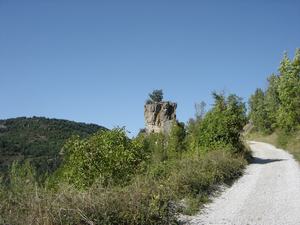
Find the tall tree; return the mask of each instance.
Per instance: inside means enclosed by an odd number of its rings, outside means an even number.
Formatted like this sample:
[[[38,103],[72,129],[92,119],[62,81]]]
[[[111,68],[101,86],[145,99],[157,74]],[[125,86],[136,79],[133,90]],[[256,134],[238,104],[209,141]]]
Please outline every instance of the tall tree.
[[[278,90],[279,77],[277,75],[273,74],[272,75],[268,77],[268,87],[265,93],[265,105],[266,113],[267,113],[270,125],[269,129],[272,131],[277,127],[276,120],[280,103],[279,97]]]
[[[277,122],[280,128],[286,131],[294,130],[299,123],[300,115],[300,87],[299,64],[299,51],[297,51],[296,56],[292,63],[286,53],[280,65],[279,72],[280,70],[278,89],[279,99],[281,104],[280,105],[278,114],[277,118]]]
[[[182,123],[174,122],[168,139],[168,149],[169,153],[180,153],[186,150],[186,139],[185,141],[186,136],[186,132],[184,123]]]
[[[293,73],[294,73],[299,76],[300,76],[300,48],[296,49],[295,55],[292,63],[292,67]]]
[[[271,122],[266,108],[265,99],[265,94],[262,89],[258,88],[255,92],[250,98],[249,102],[250,110],[250,118],[252,121],[255,127],[260,131],[268,133],[271,131]]]
[[[205,110],[206,104],[204,101],[200,101],[202,102],[195,103],[195,114],[196,120],[202,120],[205,114]]]
[[[287,132],[297,129],[300,123],[300,49],[297,49],[293,61],[288,57],[287,53],[285,53],[280,63],[279,71],[278,75],[273,74],[268,79],[268,86],[266,91],[259,89],[252,95],[249,101],[250,111],[250,118],[258,130],[270,132],[278,128]]]

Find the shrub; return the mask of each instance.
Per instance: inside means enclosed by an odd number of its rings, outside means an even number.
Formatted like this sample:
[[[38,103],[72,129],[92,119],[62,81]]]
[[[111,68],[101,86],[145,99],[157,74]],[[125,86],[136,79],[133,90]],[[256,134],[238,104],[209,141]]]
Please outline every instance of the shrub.
[[[182,123],[174,122],[171,129],[168,139],[168,151],[170,155],[174,154],[176,156],[186,150],[186,132],[184,123]]]
[[[160,133],[154,133],[147,135],[143,135],[141,136],[139,141],[143,144],[143,149],[146,154],[150,156],[150,158],[149,162],[151,163],[164,161],[168,159],[167,144],[167,138],[164,134]]]
[[[60,224],[83,224],[124,225],[131,224],[135,225],[158,224],[178,224],[175,217],[179,211],[191,212],[198,208],[200,204],[207,201],[209,194],[216,189],[216,185],[230,181],[240,175],[245,164],[245,160],[225,151],[220,150],[218,151],[212,151],[199,157],[193,156],[185,156],[181,159],[169,161],[160,162],[160,170],[164,172],[164,176],[154,177],[152,173],[147,173],[136,176],[127,186],[103,186],[102,182],[95,181],[92,185],[84,190],[79,190],[70,185],[61,183],[59,184],[58,189],[50,189],[46,186],[40,186],[34,181],[30,167],[29,168],[18,166],[18,169],[11,172],[12,180],[18,180],[18,182],[14,182],[7,186],[0,185],[0,223],[21,225],[26,224],[43,224],[47,225]],[[187,207],[181,208],[179,203],[183,199],[187,199]],[[159,164],[154,164],[149,168],[153,168]],[[30,182],[26,181],[30,178]]]
[[[154,102],[156,102],[157,103],[162,101],[163,99],[163,90],[161,89],[157,90],[159,89],[155,90],[153,90],[153,92],[149,94],[150,100],[149,98],[146,102],[146,104],[150,104]]]
[[[130,140],[126,135],[125,130],[117,128],[110,131],[102,131],[94,135],[87,139],[82,140],[77,137],[75,137],[69,140],[64,147],[64,164],[59,173],[64,178],[70,183],[79,188],[85,188],[93,184],[96,179],[101,179],[106,186],[110,182],[117,184],[121,184],[127,182],[137,170],[140,163],[145,159],[146,155],[143,153],[142,146],[139,142]]]
[[[247,120],[246,115],[246,111],[245,106],[241,99],[235,95],[229,95],[226,100],[225,95],[221,95],[214,93],[215,103],[214,107],[209,111],[201,122],[197,132],[199,136],[198,139],[199,146],[206,150],[219,149],[221,147],[226,149],[230,149],[237,152],[243,149],[243,144],[240,139],[240,135]]]

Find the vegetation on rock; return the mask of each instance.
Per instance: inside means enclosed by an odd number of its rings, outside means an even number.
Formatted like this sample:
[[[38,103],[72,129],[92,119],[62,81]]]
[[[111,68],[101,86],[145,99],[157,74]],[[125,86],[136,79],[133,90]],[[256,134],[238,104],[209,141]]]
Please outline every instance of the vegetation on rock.
[[[149,99],[147,100],[147,104],[156,103],[162,102],[163,98],[163,90],[161,89],[155,89],[157,90],[153,90],[152,93],[149,94]]]

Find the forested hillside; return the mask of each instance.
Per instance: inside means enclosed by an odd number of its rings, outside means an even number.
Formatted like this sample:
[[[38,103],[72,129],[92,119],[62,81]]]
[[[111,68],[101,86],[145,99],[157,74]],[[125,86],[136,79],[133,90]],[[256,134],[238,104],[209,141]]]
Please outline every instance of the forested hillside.
[[[51,171],[58,166],[60,160],[59,157],[59,153],[66,140],[73,135],[77,135],[83,138],[105,128],[94,124],[77,123],[72,121],[55,119],[50,119],[42,117],[31,117],[33,118],[19,117],[21,118],[16,118],[4,120],[0,120],[0,171],[5,171],[7,167],[15,160],[23,160],[27,159],[36,166],[39,172],[46,172]]]

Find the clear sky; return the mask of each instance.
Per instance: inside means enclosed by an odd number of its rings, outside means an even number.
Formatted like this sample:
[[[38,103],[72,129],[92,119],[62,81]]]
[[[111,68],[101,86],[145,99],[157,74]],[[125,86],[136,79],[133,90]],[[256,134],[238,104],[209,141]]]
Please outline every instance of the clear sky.
[[[167,100],[178,102],[177,118],[184,122],[194,115],[194,103],[203,100],[211,104],[211,92],[224,90],[228,93],[235,93],[246,100],[256,87],[265,87],[266,77],[277,70],[285,49],[292,57],[296,48],[300,46],[300,0],[235,0],[203,1],[153,0],[149,1],[139,0],[135,1],[47,0],[26,1],[0,0],[0,119],[22,116],[45,116],[99,124],[107,127],[124,126],[135,135],[144,125],[143,106],[149,92],[155,89],[163,89]]]

